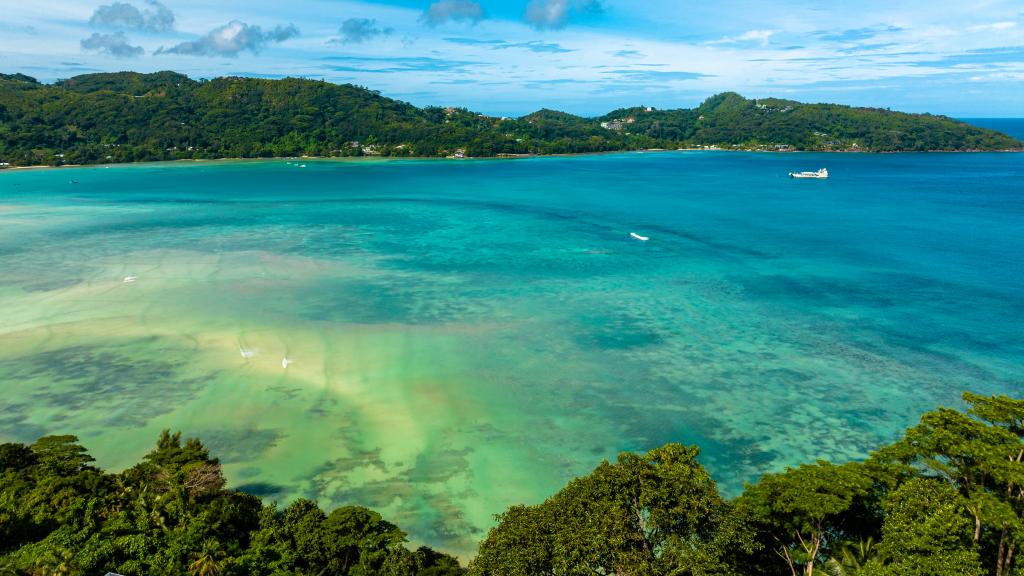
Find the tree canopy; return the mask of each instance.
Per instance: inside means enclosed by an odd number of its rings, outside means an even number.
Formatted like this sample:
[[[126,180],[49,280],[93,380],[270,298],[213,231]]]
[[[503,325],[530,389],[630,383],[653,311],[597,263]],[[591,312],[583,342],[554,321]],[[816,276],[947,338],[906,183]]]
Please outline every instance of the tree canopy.
[[[697,448],[669,445],[644,454],[622,454],[615,465],[605,462],[540,505],[511,507],[488,534],[469,570],[475,576],[506,574],[699,576],[926,576],[1008,576],[1015,573],[1021,539],[1022,498],[1024,401],[1003,396],[987,397],[967,393],[967,413],[942,408],[926,414],[900,440],[875,452],[867,461],[837,464],[821,461],[765,475],[732,500],[722,499],[697,459]]]
[[[698,447],[670,444],[642,453],[621,453],[615,462],[605,461],[540,504],[512,506],[497,519],[466,570],[454,557],[427,548],[409,549],[405,532],[376,512],[355,503],[326,512],[311,500],[299,499],[283,507],[226,487],[219,463],[200,441],[165,431],[140,463],[116,475],[100,471],[75,436],[46,436],[31,445],[0,443],[0,574],[103,574],[106,570],[126,575],[257,575],[510,576],[1011,576],[1016,572],[1024,531],[1024,399],[967,394],[965,412],[943,408],[927,413],[897,441],[876,451],[866,461],[835,464],[822,461],[766,474],[733,499],[723,498],[709,472],[700,464]]]
[[[131,72],[86,74],[47,85],[21,74],[0,74],[0,162],[16,165],[49,165],[231,157],[334,156],[482,156],[566,153],[707,146],[776,150],[1021,150],[1024,144],[1005,135],[944,117],[772,99],[749,100],[731,92],[711,97],[696,109],[658,110],[643,107],[619,110],[600,118],[586,118],[545,109],[519,118],[494,118],[461,108],[415,107],[361,87],[294,78],[276,80],[235,77],[198,81],[167,71],[148,74]]]
[[[405,547],[406,534],[375,512],[358,506],[346,506],[325,514],[314,501],[299,500],[280,510],[275,504],[263,504],[258,497],[227,488],[218,462],[197,439],[181,440],[181,434],[165,431],[143,461],[119,474],[108,474],[90,465],[92,459],[74,436],[45,436],[30,446],[0,443],[0,574],[66,575],[115,573],[130,575],[344,575],[443,576],[463,573],[456,558],[425,548],[412,551]]]

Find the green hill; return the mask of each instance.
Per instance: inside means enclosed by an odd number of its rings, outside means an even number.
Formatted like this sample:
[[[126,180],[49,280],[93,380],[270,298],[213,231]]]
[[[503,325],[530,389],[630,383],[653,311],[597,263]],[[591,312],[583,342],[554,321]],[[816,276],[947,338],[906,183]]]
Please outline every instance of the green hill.
[[[694,110],[621,109],[600,118],[586,118],[545,109],[518,119],[500,119],[457,108],[419,108],[361,87],[292,78],[277,80],[229,77],[200,82],[170,71],[148,74],[124,72],[81,75],[48,86],[22,74],[0,74],[0,161],[14,165],[44,165],[231,157],[391,155],[395,156],[445,156],[462,149],[469,156],[570,153],[718,145],[724,147],[759,149],[896,151],[955,150],[1021,150],[1024,144],[1003,134],[939,116],[909,114],[825,104],[804,104],[779,99],[749,100],[731,92],[714,96]]]
[[[199,84],[185,75],[173,72],[165,71],[151,74],[146,74],[131,72],[85,74],[57,82],[56,86],[75,92],[82,93],[98,92],[105,90],[126,95],[139,96],[181,89],[188,90]]]
[[[773,99],[749,100],[735,93],[723,93],[710,98],[693,110],[651,110],[640,108],[618,110],[600,118],[606,122],[623,121],[631,132],[654,138],[684,141],[698,145],[736,146],[750,148],[809,150],[858,150],[878,152],[909,151],[1021,150],[1021,142],[998,132],[979,128],[951,118],[926,114],[908,114],[881,109],[861,108],[829,104],[804,104],[789,100]]]

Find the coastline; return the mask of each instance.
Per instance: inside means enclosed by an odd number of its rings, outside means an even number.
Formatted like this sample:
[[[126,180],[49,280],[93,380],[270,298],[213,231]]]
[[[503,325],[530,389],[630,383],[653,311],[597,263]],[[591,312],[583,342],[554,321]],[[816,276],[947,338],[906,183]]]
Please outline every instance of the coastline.
[[[160,165],[158,164],[179,165],[206,163],[256,163],[290,161],[332,162],[350,162],[354,163],[408,161],[449,161],[453,162],[476,161],[508,161],[547,158],[564,158],[598,156],[622,154],[689,153],[699,152],[716,153],[720,152],[762,154],[855,154],[878,155],[951,154],[1005,154],[1024,153],[1024,150],[939,150],[917,151],[815,150],[765,150],[710,147],[702,148],[620,150],[608,151],[547,154],[538,154],[504,155],[456,158],[437,156],[404,157],[382,156],[337,156],[265,157],[251,158],[245,157],[195,158],[168,160],[154,160],[110,163],[18,166],[10,166],[0,169],[0,173],[80,168],[100,168]]]

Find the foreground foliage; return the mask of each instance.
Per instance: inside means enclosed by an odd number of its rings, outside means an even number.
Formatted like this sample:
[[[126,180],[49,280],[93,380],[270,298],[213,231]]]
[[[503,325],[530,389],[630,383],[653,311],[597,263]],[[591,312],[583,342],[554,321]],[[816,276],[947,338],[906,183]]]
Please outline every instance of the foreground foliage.
[[[967,414],[943,408],[927,414],[899,440],[863,461],[837,465],[822,461],[765,475],[735,499],[725,500],[698,459],[699,449],[671,443],[643,454],[625,453],[577,479],[542,504],[510,507],[483,541],[469,568],[469,576],[1012,576],[1024,537],[1024,400],[966,394]],[[165,432],[143,462],[119,474],[102,473],[73,436],[47,436],[30,445],[0,444],[0,574],[102,574],[106,569],[129,575],[309,574],[445,576],[465,573],[454,558],[423,547],[413,552],[404,546],[405,533],[369,509],[351,505],[326,513],[313,502],[302,499],[280,510],[248,494],[226,489],[219,465],[199,442]]]
[[[775,100],[747,100],[734,93],[716,95],[694,110],[622,109],[596,120],[544,109],[518,119],[489,117],[458,108],[419,108],[355,86],[291,78],[276,80],[229,77],[200,82],[172,72],[145,74],[124,72],[82,75],[47,86],[24,74],[0,75],[0,162],[16,165],[48,165],[228,157],[337,156],[486,156],[591,152],[699,146],[712,146],[778,150],[1020,150],[1023,143],[1002,134],[939,116],[902,114],[881,110]]]
[[[195,438],[182,442],[179,434],[163,433],[156,447],[141,463],[119,474],[107,474],[89,464],[93,462],[74,436],[48,436],[31,445],[0,444],[0,574],[62,575],[101,574],[110,571],[126,575],[244,575],[253,574],[439,576],[463,573],[456,559],[424,547],[412,552],[404,546],[405,534],[374,511],[351,505],[326,513],[310,500],[299,500],[280,510],[256,497],[226,488],[219,464]]]
[[[731,502],[720,497],[713,481],[697,460],[697,448],[669,445],[643,455],[623,454],[615,464],[604,462],[590,475],[576,480],[541,505],[510,507],[484,541],[469,570],[473,576],[517,575],[579,576],[601,574],[665,576],[800,576],[1010,576],[1015,570],[1017,553],[1024,540],[1024,439],[1024,400],[966,394],[969,414],[943,409],[928,413],[896,443],[877,452],[866,461],[836,465],[821,461],[764,476]]]

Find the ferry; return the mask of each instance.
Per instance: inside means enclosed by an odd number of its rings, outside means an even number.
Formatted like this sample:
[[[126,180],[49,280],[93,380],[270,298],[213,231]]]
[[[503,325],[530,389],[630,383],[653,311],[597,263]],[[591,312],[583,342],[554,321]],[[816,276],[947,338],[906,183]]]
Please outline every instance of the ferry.
[[[811,172],[807,171],[803,172],[792,172],[788,174],[792,178],[826,179],[830,176],[827,169],[823,168],[815,172]]]

